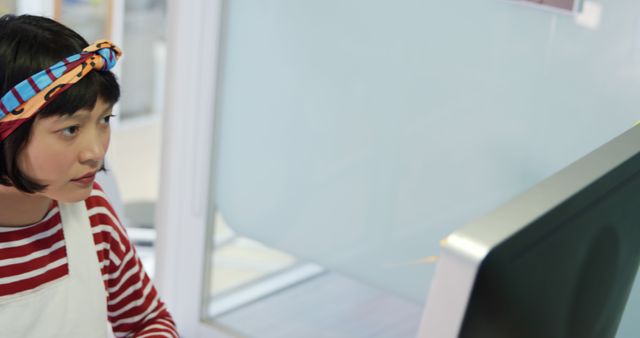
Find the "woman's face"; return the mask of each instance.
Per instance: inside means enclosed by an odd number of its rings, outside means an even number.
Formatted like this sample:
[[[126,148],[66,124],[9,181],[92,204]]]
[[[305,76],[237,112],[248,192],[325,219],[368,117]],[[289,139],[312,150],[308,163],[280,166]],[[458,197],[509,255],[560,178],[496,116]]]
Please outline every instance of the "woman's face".
[[[18,156],[18,165],[20,170],[30,179],[38,183],[47,185],[46,189],[39,194],[61,202],[76,202],[84,200],[89,196],[96,173],[101,167],[109,145],[110,137],[110,131],[109,120],[111,116],[112,105],[106,103],[99,98],[93,110],[81,109],[71,115],[40,118],[36,117],[31,130],[30,138],[24,148]]]

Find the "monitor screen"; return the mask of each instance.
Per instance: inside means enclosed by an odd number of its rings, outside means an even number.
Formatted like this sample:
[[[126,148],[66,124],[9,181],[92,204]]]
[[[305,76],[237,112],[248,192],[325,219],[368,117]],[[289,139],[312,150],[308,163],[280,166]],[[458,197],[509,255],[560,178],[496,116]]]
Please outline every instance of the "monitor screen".
[[[492,212],[445,238],[427,302],[420,331],[420,338],[532,338],[547,337],[570,338],[614,338],[640,262],[640,126],[636,126]]]

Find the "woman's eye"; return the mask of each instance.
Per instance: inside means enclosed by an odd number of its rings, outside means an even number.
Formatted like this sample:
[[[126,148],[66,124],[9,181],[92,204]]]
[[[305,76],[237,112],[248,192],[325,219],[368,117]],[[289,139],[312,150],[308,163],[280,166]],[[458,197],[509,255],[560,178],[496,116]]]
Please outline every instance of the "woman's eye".
[[[71,126],[60,130],[60,131],[62,135],[67,136],[73,136],[78,132],[79,128],[79,126]]]
[[[103,118],[102,122],[105,124],[109,124],[112,117],[115,117],[115,115],[111,114],[112,115],[108,115],[104,117]]]

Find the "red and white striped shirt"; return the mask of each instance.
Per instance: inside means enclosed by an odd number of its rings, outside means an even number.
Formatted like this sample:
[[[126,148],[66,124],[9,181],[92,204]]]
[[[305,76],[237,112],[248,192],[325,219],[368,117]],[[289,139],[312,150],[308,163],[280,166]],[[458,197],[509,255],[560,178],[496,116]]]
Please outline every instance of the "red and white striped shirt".
[[[143,267],[126,233],[104,193],[98,184],[94,183],[93,189],[89,197],[85,200],[92,230],[97,255],[107,295],[107,304],[108,318],[116,337],[178,337],[175,325]],[[55,202],[44,218],[36,224],[23,227],[0,227],[0,301],[34,292],[59,281],[69,274],[66,249],[59,208]]]

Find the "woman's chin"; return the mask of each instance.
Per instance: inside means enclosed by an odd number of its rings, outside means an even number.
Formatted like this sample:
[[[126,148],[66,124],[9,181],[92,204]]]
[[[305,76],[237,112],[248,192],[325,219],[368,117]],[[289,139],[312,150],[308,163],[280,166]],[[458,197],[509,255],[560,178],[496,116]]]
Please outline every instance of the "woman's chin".
[[[47,189],[44,193],[46,195],[50,198],[59,202],[66,203],[73,203],[80,202],[86,200],[90,196],[92,189],[91,185],[79,187],[73,184],[69,187],[66,187],[66,189],[58,189],[55,191]]]

